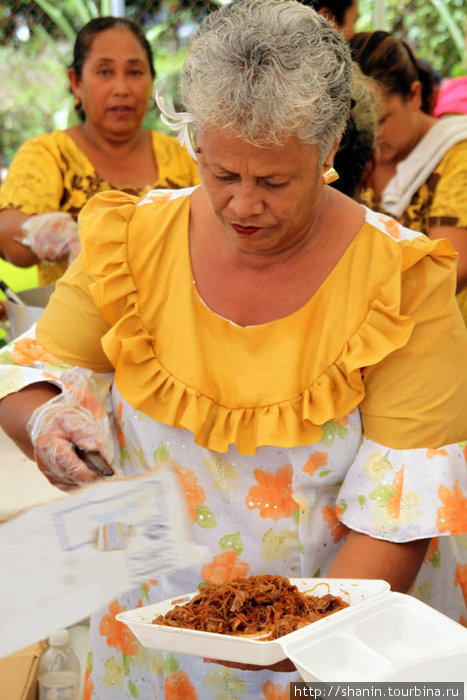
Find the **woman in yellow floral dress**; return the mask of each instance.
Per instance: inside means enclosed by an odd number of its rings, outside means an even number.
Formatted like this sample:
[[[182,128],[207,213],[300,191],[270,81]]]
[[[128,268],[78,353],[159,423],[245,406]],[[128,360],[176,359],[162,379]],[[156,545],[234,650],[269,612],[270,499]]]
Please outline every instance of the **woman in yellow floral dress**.
[[[154,187],[175,188],[191,186],[199,182],[196,165],[183,146],[174,137],[141,128],[152,95],[154,72],[151,48],[139,28],[125,18],[95,18],[82,28],[76,38],[73,64],[69,71],[70,85],[76,99],[76,107],[82,120],[81,124],[30,139],[19,150],[11,165],[0,191],[0,256],[18,266],[27,267],[39,262],[39,283],[46,284],[55,282],[79,251],[76,218],[85,203],[97,192],[116,189],[140,195]]]
[[[0,354],[0,424],[55,484],[69,490],[97,478],[74,453],[72,442],[88,450],[106,450],[106,432],[94,418],[106,406],[113,429],[114,471],[128,475],[170,462],[184,494],[193,540],[206,548],[204,562],[163,577],[148,564],[147,581],[92,615],[85,700],[232,700],[288,700],[296,671],[234,668],[187,655],[145,650],[115,617],[120,611],[193,591],[201,583],[259,574],[387,579],[394,590],[409,590],[458,620],[463,613],[467,558],[450,558],[451,542],[461,549],[466,532],[467,475],[464,456],[467,332],[455,301],[455,254],[448,240],[432,241],[383,215],[371,211],[326,184],[333,176],[333,159],[350,107],[352,65],[346,40],[313,10],[292,0],[239,0],[210,14],[194,37],[182,75],[182,97],[188,112],[178,117],[184,140],[191,124],[202,184],[182,191],[153,190],[141,199],[113,191],[94,196],[79,216],[83,252],[61,279],[41,322]],[[99,388],[103,403],[87,410],[70,385],[70,371]],[[70,328],[70,306],[80,311]]]
[[[373,173],[371,188],[374,208],[394,216],[405,226],[423,233],[433,239],[449,238],[458,254],[457,275],[457,299],[467,324],[467,115],[447,115],[437,119],[431,115],[431,99],[434,87],[432,75],[419,63],[408,45],[386,31],[358,32],[349,41],[353,55],[364,73],[374,79],[381,88],[379,131],[378,140],[379,158]]]

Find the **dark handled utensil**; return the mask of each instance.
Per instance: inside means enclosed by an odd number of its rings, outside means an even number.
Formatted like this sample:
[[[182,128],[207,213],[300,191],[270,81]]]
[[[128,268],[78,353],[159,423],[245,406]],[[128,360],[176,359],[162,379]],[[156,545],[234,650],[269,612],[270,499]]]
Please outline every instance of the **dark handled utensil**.
[[[93,451],[88,452],[80,448],[76,445],[73,445],[74,449],[78,457],[92,470],[102,477],[111,476],[115,473],[110,465],[99,452]]]
[[[4,281],[0,279],[0,289],[4,292],[7,299],[14,303],[24,307],[26,305],[8,286]]]

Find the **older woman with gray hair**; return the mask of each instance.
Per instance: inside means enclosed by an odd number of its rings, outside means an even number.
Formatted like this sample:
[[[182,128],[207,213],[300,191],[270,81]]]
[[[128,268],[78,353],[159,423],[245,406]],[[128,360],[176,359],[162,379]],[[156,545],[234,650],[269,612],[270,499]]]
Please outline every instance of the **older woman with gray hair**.
[[[465,459],[459,442],[465,438],[464,398],[467,390],[466,331],[454,300],[455,255],[448,242],[429,240],[366,208],[328,185],[337,176],[332,163],[350,110],[353,65],[344,39],[315,11],[293,0],[240,0],[209,14],[195,35],[181,77],[181,98],[187,111],[178,115],[165,108],[165,118],[194,150],[203,184],[177,191],[153,191],[141,199],[115,191],[96,195],[79,216],[83,252],[62,278],[39,324],[16,343],[27,343],[28,353],[11,351],[1,373],[0,421],[6,431],[59,487],[76,488],[97,478],[72,448],[103,451],[106,438],[92,412],[83,407],[85,391],[73,392],[61,375],[77,367],[93,373],[115,427],[113,470],[124,475],[169,461],[178,477],[190,511],[192,537],[207,551],[204,563],[165,577],[154,574],[143,588],[129,592],[92,617],[88,696],[108,700],[168,698],[289,698],[289,684],[299,676],[290,670],[236,668],[181,654],[145,651],[125,635],[113,617],[116,611],[194,591],[197,585],[256,574],[278,574],[293,577],[325,576],[387,579],[394,590],[407,591],[417,577],[431,537],[465,532],[455,511],[467,494]],[[457,615],[455,592],[445,603]],[[70,329],[67,310],[79,308]],[[112,380],[108,397],[102,375]]]

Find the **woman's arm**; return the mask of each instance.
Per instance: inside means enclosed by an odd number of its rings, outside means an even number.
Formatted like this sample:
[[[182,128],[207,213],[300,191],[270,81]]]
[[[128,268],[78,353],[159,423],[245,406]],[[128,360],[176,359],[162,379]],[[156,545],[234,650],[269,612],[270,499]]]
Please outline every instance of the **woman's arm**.
[[[24,232],[21,225],[31,217],[16,209],[5,209],[0,212],[0,256],[7,261],[19,267],[29,267],[37,263],[38,259],[31,249],[23,245],[16,240],[24,238]]]
[[[430,540],[426,539],[403,543],[397,543],[376,539],[364,534],[354,531],[350,531],[344,543],[337,554],[328,573],[328,577],[339,578],[357,578],[382,579],[390,583],[392,591],[407,592],[414,580],[423,561]]]
[[[29,435],[26,429],[26,425],[33,411],[41,405],[50,399],[61,393],[59,388],[52,384],[44,382],[40,382],[31,385],[17,392],[4,397],[0,402],[0,425],[6,433],[24,453],[27,457],[33,460],[35,459],[33,446]]]
[[[457,265],[457,292],[461,291],[467,284],[467,228],[462,228],[446,226],[440,226],[436,227],[432,227],[429,232],[429,237],[435,239],[446,238],[450,240],[454,248],[459,255]]]

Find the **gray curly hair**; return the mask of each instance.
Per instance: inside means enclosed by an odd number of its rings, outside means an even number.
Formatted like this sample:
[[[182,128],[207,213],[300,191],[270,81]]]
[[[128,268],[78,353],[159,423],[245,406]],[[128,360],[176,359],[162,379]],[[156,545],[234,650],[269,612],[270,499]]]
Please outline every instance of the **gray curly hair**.
[[[182,71],[180,85],[182,103],[191,115],[194,134],[200,128],[232,129],[244,140],[258,146],[270,144],[281,145],[295,132],[308,145],[317,145],[322,160],[344,130],[351,102],[352,62],[347,43],[329,22],[312,9],[294,0],[237,0],[211,13],[199,27],[193,39]]]

